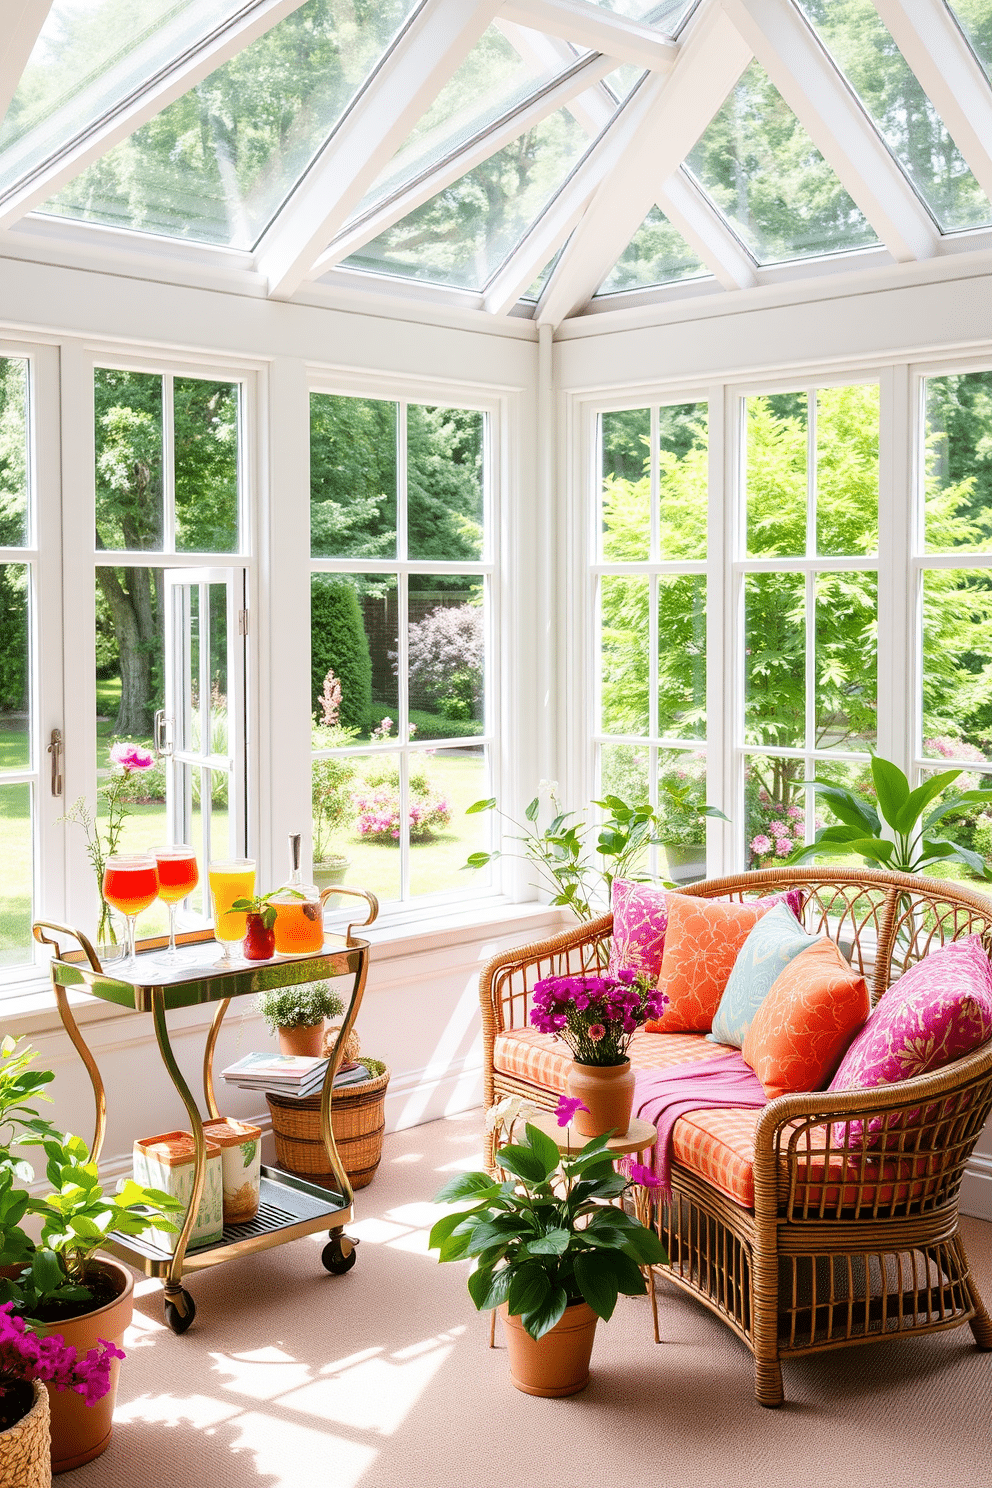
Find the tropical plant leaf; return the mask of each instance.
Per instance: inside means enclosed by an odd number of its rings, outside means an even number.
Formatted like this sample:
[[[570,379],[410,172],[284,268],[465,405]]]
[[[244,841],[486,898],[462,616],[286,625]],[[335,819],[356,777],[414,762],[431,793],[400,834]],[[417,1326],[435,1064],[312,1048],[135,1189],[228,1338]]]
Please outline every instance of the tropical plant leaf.
[[[910,798],[910,787],[907,777],[897,765],[877,755],[873,755],[870,766],[881,812],[887,823],[895,828],[897,816]]]
[[[497,802],[497,798],[491,797],[474,802],[467,808],[465,814],[475,814],[496,808]]]
[[[539,1183],[546,1181],[549,1171],[541,1157],[529,1147],[517,1144],[511,1144],[499,1149],[498,1160],[501,1166],[528,1182]],[[557,1166],[557,1148],[555,1148],[555,1166]]]
[[[453,1178],[435,1195],[434,1202],[439,1204],[454,1202],[466,1198],[478,1198],[487,1197],[500,1191],[499,1186],[488,1173],[477,1170],[459,1174]]]
[[[531,1147],[536,1155],[543,1164],[545,1171],[544,1176],[549,1177],[559,1165],[560,1159],[560,1153],[557,1144],[548,1135],[532,1124],[526,1123],[525,1128],[526,1134]]]
[[[521,1315],[530,1313],[541,1308],[553,1290],[546,1266],[536,1262],[532,1264],[523,1264],[513,1268],[508,1287],[507,1300],[509,1311],[513,1314]]]
[[[526,1253],[533,1256],[540,1255],[562,1255],[566,1250],[572,1237],[570,1231],[562,1228],[556,1228],[546,1234],[528,1242],[525,1247]]]
[[[551,1291],[542,1306],[520,1315],[522,1324],[531,1337],[537,1340],[554,1327],[564,1314],[568,1304],[568,1296],[560,1286]],[[508,1308],[512,1314],[514,1310],[511,1304]]]
[[[575,1258],[574,1265],[575,1279],[585,1301],[599,1317],[608,1320],[614,1311],[618,1294],[617,1279],[610,1252],[596,1250],[579,1253]]]
[[[834,814],[843,822],[849,825],[860,825],[866,830],[866,834],[879,835],[881,830],[881,823],[875,810],[869,803],[846,788],[815,780],[800,782],[804,785],[810,786],[826,800]]]
[[[511,1275],[507,1266],[496,1269],[481,1266],[470,1275],[467,1282],[470,1295],[478,1310],[492,1309],[500,1305],[507,1299]]]
[[[910,833],[932,800],[951,784],[961,774],[959,770],[943,772],[924,782],[912,792],[897,814],[892,824],[897,832]]]

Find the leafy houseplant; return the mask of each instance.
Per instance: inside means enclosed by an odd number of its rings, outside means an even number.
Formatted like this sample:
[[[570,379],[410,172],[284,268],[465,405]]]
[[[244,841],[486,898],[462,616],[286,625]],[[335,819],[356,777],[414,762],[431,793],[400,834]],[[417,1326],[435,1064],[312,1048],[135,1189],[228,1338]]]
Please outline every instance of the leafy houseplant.
[[[638,1296],[647,1292],[641,1266],[665,1263],[667,1258],[657,1234],[614,1204],[637,1185],[653,1186],[657,1181],[651,1171],[631,1163],[628,1176],[616,1171],[604,1137],[593,1138],[574,1154],[561,1155],[555,1141],[528,1122],[525,1142],[500,1146],[496,1161],[510,1177],[501,1183],[485,1172],[460,1173],[435,1196],[438,1204],[469,1200],[469,1207],[443,1216],[432,1228],[429,1242],[443,1262],[475,1258],[478,1265],[468,1278],[469,1293],[478,1310],[506,1307],[507,1320],[518,1319],[520,1331],[536,1342],[567,1321],[568,1310],[585,1305],[592,1314],[586,1347],[590,1351],[597,1318],[610,1319],[619,1294]],[[562,1098],[558,1110],[559,1124],[566,1125],[574,1114],[575,1102]],[[588,1351],[584,1373],[580,1363],[570,1388],[581,1388],[588,1375]],[[566,1393],[566,1389],[539,1386],[531,1393]],[[521,1376],[511,1353],[511,1378],[516,1382]],[[514,1344],[514,1332],[507,1330],[508,1343]]]
[[[320,1055],[324,1019],[339,1016],[343,1013],[343,1002],[326,981],[260,991],[256,999],[256,1007],[271,1031],[278,1034],[280,1051],[285,1054]]]
[[[981,854],[947,839],[934,830],[941,820],[965,807],[992,802],[992,790],[971,790],[948,794],[940,804],[931,805],[963,772],[957,769],[938,773],[912,791],[905,773],[893,763],[873,755],[870,768],[878,805],[846,787],[819,781],[807,782],[828,805],[841,824],[822,828],[811,845],[795,849],[788,861],[798,863],[823,855],[858,856],[881,867],[903,873],[917,873],[949,861],[961,862],[980,878],[992,881],[992,869]],[[883,836],[883,821],[893,836]]]

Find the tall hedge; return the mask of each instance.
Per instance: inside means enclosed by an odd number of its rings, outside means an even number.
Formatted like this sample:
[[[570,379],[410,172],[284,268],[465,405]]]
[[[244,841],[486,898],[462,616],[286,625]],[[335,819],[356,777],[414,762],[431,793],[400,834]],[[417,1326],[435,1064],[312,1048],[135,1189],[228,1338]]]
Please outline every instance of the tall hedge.
[[[372,701],[372,670],[370,653],[359,602],[355,589],[347,579],[317,574],[311,581],[312,711],[318,711],[325,675],[332,668],[341,684],[342,697],[339,724],[368,732]]]

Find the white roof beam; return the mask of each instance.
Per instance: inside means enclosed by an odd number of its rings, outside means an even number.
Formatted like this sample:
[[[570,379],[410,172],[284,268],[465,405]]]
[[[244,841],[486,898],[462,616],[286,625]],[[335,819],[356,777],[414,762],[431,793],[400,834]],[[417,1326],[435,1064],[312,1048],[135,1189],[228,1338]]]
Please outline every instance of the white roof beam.
[[[420,118],[487,28],[499,8],[499,0],[424,0],[362,89],[257,246],[257,264],[274,298],[289,298],[302,283],[310,269]]]
[[[916,77],[933,104],[983,191],[992,199],[992,91],[983,70],[943,0],[874,0],[875,7]]]
[[[667,71],[674,65],[679,46],[652,27],[617,14],[587,0],[502,0],[501,13],[507,20],[557,36],[625,62],[630,62],[650,70]]]
[[[855,95],[811,27],[791,0],[720,0],[774,84],[893,257],[902,262],[928,258],[939,250],[939,231]]]
[[[448,157],[417,175],[406,185],[361,216],[348,223],[314,265],[307,278],[318,277],[516,139],[604,77],[614,66],[612,60],[598,56],[573,67],[571,73],[548,86],[535,97],[479,132]]]
[[[206,40],[179,57],[175,57],[110,112],[0,197],[0,227],[6,228],[36,206],[40,205],[71,179],[260,36],[298,8],[305,0],[262,0],[249,11],[240,11],[237,17],[216,29]]]
[[[652,98],[628,144],[622,167],[603,178],[543,291],[536,315],[538,323],[558,324],[587,303],[608,274],[655,201],[659,185],[670,177],[695,145],[751,61],[751,50],[722,10],[713,4],[699,11],[683,37],[677,65],[667,78],[651,78]]]
[[[52,0],[0,0],[0,122],[4,118],[36,41],[51,8]]]

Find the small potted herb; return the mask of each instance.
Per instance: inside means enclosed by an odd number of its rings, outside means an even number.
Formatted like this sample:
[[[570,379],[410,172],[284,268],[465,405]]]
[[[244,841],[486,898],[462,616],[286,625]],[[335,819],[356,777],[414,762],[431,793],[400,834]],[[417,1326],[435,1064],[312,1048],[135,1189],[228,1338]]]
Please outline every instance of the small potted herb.
[[[246,914],[246,929],[242,947],[242,954],[246,960],[269,960],[275,955],[275,925],[277,914],[276,908],[270,902],[274,894],[282,891],[276,890],[267,894],[241,898],[232,902],[231,910]]]
[[[268,990],[258,993],[256,1007],[271,1031],[278,1035],[280,1052],[287,1055],[321,1056],[324,1022],[326,1018],[341,1016],[344,1010],[342,1001],[325,980],[312,983]]]

